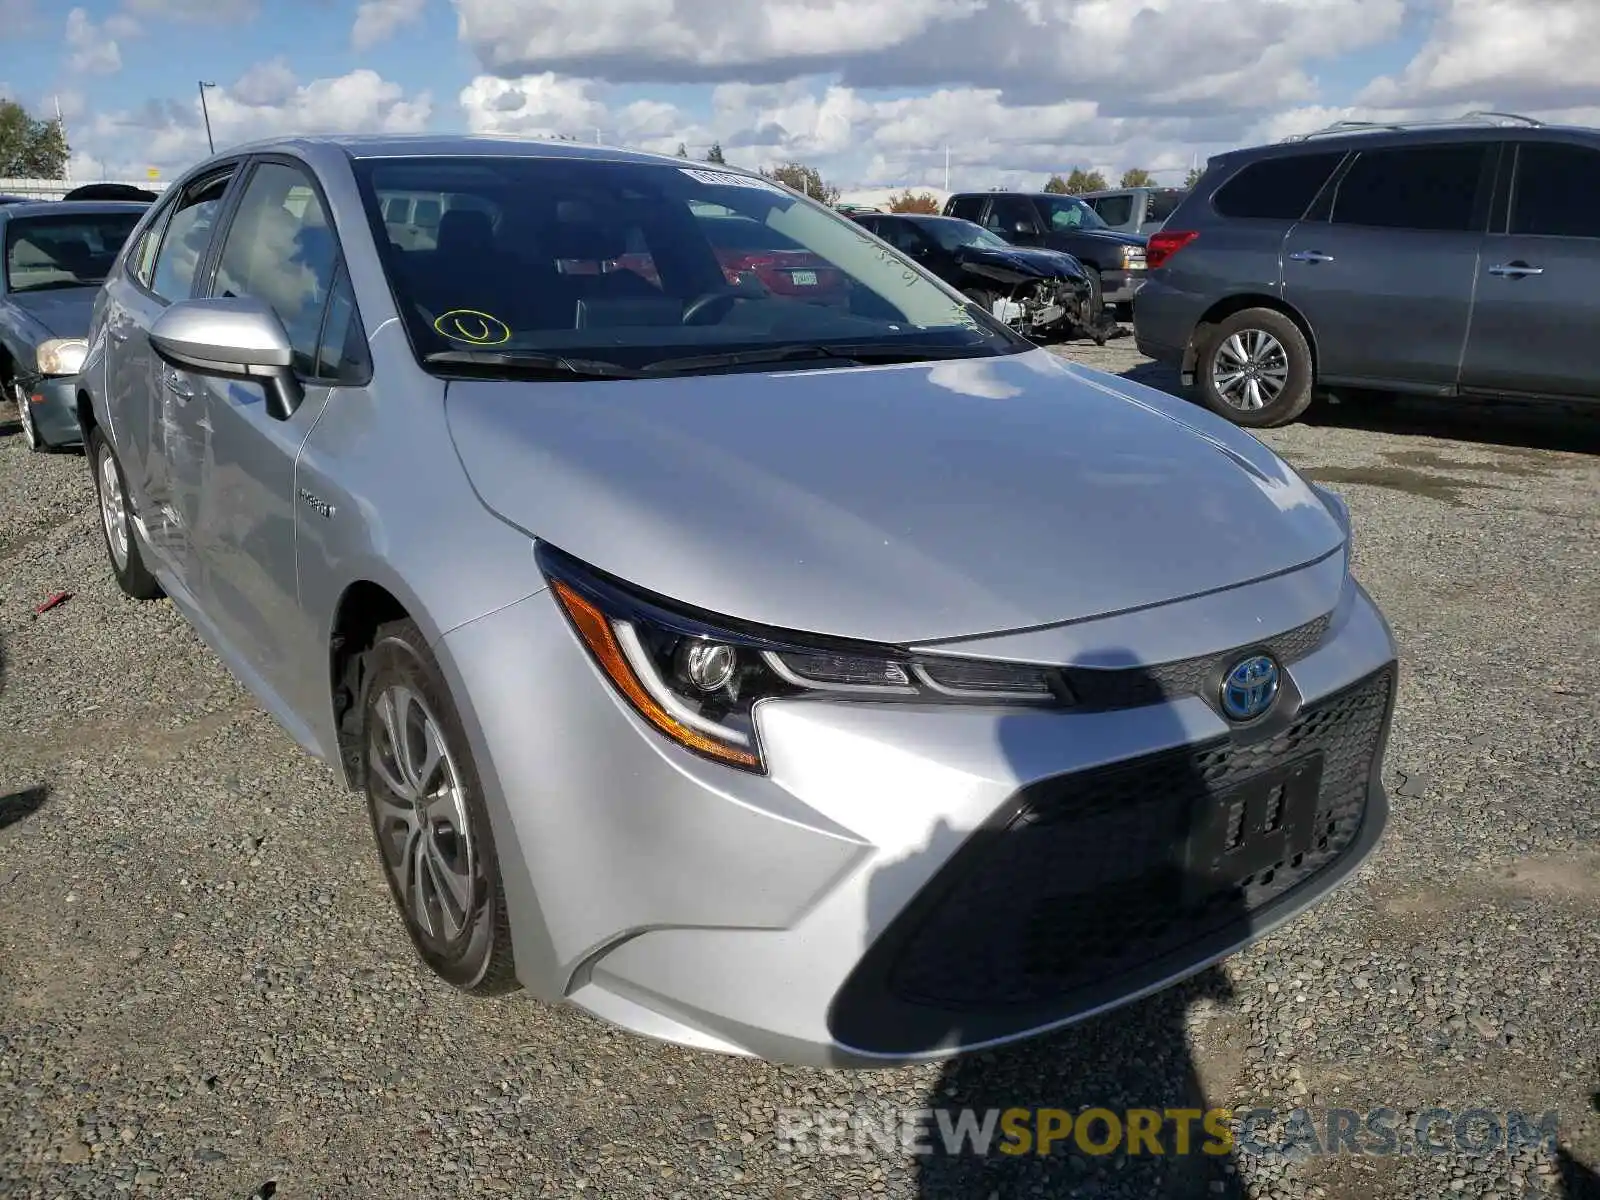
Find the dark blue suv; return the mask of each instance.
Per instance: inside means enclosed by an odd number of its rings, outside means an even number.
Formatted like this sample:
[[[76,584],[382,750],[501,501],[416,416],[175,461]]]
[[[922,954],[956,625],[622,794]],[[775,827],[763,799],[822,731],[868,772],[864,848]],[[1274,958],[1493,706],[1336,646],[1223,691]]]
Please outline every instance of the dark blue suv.
[[[1178,368],[1203,403],[1242,426],[1267,427],[1291,422],[1307,408],[1315,388],[1380,390],[1438,396],[1505,395],[1600,400],[1600,202],[1600,130],[1552,126],[1506,114],[1469,114],[1455,122],[1401,127],[1345,123],[1292,141],[1219,155],[1147,248],[1147,279],[1134,305],[1135,336],[1142,353]]]

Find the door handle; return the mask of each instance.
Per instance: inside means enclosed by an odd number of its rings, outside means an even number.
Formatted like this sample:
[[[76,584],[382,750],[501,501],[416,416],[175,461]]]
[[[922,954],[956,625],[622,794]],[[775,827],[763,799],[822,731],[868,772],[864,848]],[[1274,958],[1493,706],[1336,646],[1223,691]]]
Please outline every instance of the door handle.
[[[194,399],[196,394],[182,379],[176,371],[168,370],[164,375],[164,382],[166,387],[181,404],[185,404]]]
[[[1492,266],[1488,268],[1488,273],[1495,276],[1513,278],[1542,275],[1545,268],[1533,266],[1519,260],[1511,263]]]
[[[1299,251],[1289,254],[1288,258],[1292,261],[1310,263],[1323,263],[1333,261],[1333,256],[1314,250]]]

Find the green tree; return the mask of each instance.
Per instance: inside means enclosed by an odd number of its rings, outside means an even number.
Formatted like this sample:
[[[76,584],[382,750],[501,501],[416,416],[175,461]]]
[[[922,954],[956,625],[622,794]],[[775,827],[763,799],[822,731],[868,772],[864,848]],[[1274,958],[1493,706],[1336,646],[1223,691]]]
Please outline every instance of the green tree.
[[[1121,178],[1120,186],[1124,188],[1146,187],[1153,186],[1155,181],[1150,172],[1142,168],[1133,167],[1125,170]]]
[[[1107,189],[1108,184],[1104,176],[1096,170],[1086,171],[1080,168],[1073,168],[1065,180],[1065,192],[1074,195]]]
[[[1192,188],[1198,183],[1204,172],[1203,168],[1197,167],[1193,167],[1187,173],[1184,184],[1184,188]]]
[[[1052,174],[1044,186],[1043,191],[1047,193],[1064,194],[1070,191],[1067,182],[1060,174]]]
[[[762,175],[825,204],[832,205],[838,199],[839,189],[825,182],[816,168],[796,162],[788,162],[770,170],[761,169]]]
[[[920,213],[938,215],[941,211],[941,206],[934,195],[927,192],[913,193],[909,188],[890,197],[888,208],[890,212]]]
[[[712,163],[726,165],[726,162],[720,142],[714,142],[711,147],[706,156],[705,161]]]
[[[0,104],[0,176],[53,179],[63,179],[70,151],[60,122],[33,118],[19,103],[4,99]]]

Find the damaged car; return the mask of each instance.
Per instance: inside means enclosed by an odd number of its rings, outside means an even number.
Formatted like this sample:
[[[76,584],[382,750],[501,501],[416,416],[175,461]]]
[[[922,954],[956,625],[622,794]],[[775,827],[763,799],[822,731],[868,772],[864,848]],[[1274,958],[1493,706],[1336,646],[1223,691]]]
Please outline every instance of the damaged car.
[[[39,201],[0,207],[0,391],[17,406],[19,424],[27,447],[38,452],[81,442],[76,405],[76,377],[89,349],[86,336],[96,294],[127,239],[148,205],[104,202]]]
[[[1034,339],[1088,337],[1103,345],[1115,328],[1104,307],[1094,278],[1074,256],[1063,252],[1014,246],[983,227],[959,218],[917,214],[897,213],[852,216],[855,221],[1025,335]]]

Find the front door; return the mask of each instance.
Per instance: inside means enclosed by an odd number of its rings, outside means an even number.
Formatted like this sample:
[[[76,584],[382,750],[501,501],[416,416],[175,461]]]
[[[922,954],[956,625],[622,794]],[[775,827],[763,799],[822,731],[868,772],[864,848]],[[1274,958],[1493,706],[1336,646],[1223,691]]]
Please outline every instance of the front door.
[[[1600,152],[1586,145],[1552,142],[1525,142],[1513,148],[1515,163],[1508,224],[1486,237],[1462,379],[1464,390],[1600,398],[1600,255]]]
[[[201,604],[235,657],[291,711],[298,708],[296,682],[310,679],[326,687],[325,631],[313,629],[299,605],[296,556],[297,535],[296,466],[301,448],[329,395],[354,317],[354,304],[322,202],[304,166],[268,159],[252,169],[223,240],[210,293],[218,297],[251,296],[270,305],[283,323],[295,353],[294,371],[304,384],[304,400],[289,418],[280,421],[266,410],[264,389],[255,383],[194,377],[207,423],[208,441],[198,481],[197,559],[201,567]],[[332,355],[323,351],[324,339],[332,339]]]
[[[1297,223],[1285,238],[1282,268],[1283,297],[1307,318],[1315,338],[1319,379],[1330,382],[1394,384],[1445,394],[1456,387],[1471,314],[1479,254],[1486,225],[1497,147],[1488,142],[1369,149],[1359,154],[1336,185],[1330,215]]]

